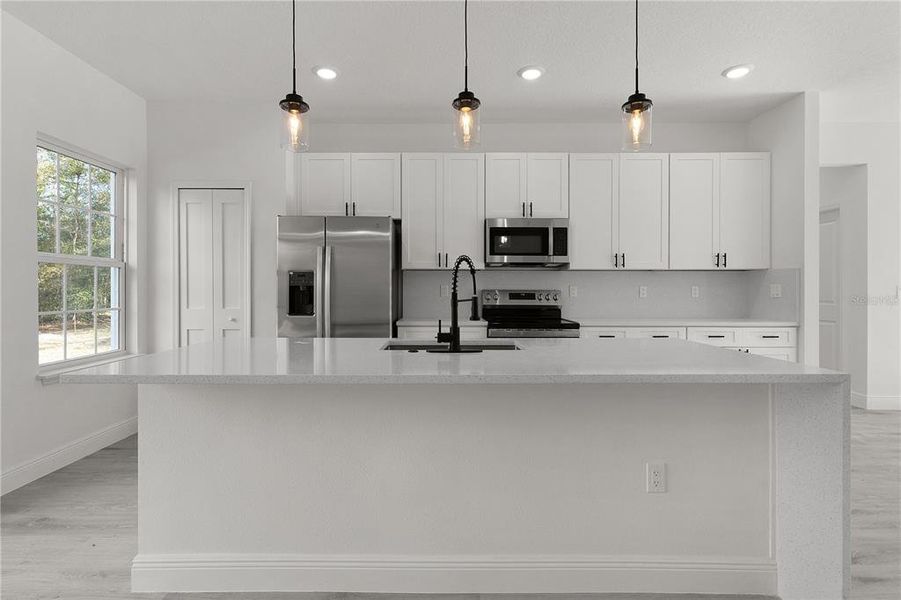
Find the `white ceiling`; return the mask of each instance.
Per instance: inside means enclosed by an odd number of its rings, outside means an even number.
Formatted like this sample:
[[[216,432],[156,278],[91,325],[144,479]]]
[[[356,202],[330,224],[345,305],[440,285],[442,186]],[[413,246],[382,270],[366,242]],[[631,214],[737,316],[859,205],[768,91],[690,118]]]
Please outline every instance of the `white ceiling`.
[[[656,118],[671,121],[746,121],[798,91],[828,89],[869,72],[897,72],[899,63],[899,6],[897,2],[654,2],[641,0],[641,89],[655,101]],[[280,1],[23,2],[4,0],[4,9],[149,100],[250,100],[276,103],[290,88],[290,2]],[[462,1],[384,2],[386,1],[298,1],[299,91],[311,105],[317,120],[355,122],[420,122],[446,119],[452,98],[462,89]],[[483,100],[483,121],[618,121],[619,106],[633,89],[633,4],[627,1],[549,2],[472,0],[470,7],[470,87]],[[719,75],[726,66],[751,62],[757,69],[745,80],[729,81]],[[536,82],[525,82],[516,76],[517,69],[530,63],[543,66],[547,74]],[[339,79],[325,83],[311,74],[312,65],[332,65],[340,71]]]

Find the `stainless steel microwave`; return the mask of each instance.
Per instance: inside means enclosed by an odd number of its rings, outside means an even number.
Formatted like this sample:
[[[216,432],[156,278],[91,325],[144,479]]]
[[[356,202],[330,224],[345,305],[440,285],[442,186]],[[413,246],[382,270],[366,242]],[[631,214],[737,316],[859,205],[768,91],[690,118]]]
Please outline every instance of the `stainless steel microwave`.
[[[485,219],[485,262],[487,267],[545,267],[558,268],[568,266],[569,259],[568,219],[512,218],[508,219]]]

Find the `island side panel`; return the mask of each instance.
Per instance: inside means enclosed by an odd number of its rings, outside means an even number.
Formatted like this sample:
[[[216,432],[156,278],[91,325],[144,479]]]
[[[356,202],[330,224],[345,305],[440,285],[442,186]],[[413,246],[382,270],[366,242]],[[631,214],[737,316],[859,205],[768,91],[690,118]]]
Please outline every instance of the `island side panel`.
[[[843,384],[780,384],[774,386],[774,403],[776,466],[776,532],[775,543],[779,577],[779,596],[784,600],[839,600],[849,597],[850,583],[850,390],[847,382]]]
[[[776,566],[772,551],[772,419],[770,386],[759,384],[582,384],[572,385],[141,385],[139,396],[139,554],[132,569],[134,591],[355,591],[413,593],[639,592],[775,594]],[[646,494],[646,461],[667,463],[667,493]]]

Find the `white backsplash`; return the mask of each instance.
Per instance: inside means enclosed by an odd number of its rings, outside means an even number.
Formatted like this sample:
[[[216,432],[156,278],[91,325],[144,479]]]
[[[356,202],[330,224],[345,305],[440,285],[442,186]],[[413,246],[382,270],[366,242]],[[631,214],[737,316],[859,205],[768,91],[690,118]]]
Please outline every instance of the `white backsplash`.
[[[477,272],[477,288],[524,289],[560,289],[563,293],[563,316],[574,320],[594,318],[752,318],[779,320],[797,320],[798,272],[794,269],[764,271],[600,271],[490,270]],[[409,319],[430,319],[447,318],[449,311],[449,298],[441,296],[441,286],[451,284],[451,270],[439,271],[404,271],[403,317]],[[470,295],[471,280],[468,272],[461,272],[458,289],[462,297]],[[774,300],[769,297],[769,283],[782,285],[782,297]],[[639,298],[639,286],[647,286],[647,298]],[[699,286],[699,298],[691,298],[691,286]],[[576,296],[570,296],[570,286],[576,286]]]

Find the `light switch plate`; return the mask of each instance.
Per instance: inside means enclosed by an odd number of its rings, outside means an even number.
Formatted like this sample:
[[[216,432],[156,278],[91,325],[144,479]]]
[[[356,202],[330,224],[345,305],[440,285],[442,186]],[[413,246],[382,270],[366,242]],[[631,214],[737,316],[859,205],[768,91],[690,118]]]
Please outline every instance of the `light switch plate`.
[[[782,298],[782,288],[781,284],[770,284],[769,288],[770,290],[770,298]]]
[[[647,298],[647,286],[641,285],[643,286],[639,286],[639,298]]]
[[[700,291],[699,286],[695,285],[691,286],[691,297],[696,299],[700,297]]]
[[[569,296],[575,298],[573,297],[577,297],[578,291],[578,290],[577,286],[573,285],[569,285]]]

